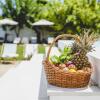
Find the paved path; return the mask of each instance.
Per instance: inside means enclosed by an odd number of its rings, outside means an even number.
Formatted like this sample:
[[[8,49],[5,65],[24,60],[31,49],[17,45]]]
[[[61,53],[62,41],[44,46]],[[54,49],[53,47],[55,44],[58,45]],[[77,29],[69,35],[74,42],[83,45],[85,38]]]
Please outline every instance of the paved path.
[[[34,56],[33,60],[29,61],[24,61],[17,67],[15,68],[17,69],[11,70],[10,70],[4,75],[0,78],[0,100],[39,100],[38,96],[39,98],[40,83],[42,71],[42,63],[43,55],[41,54],[37,54],[39,55],[34,55]]]
[[[17,67],[20,63],[21,62],[16,62],[13,64],[0,64],[0,77],[2,77],[5,73],[6,75],[6,72]]]

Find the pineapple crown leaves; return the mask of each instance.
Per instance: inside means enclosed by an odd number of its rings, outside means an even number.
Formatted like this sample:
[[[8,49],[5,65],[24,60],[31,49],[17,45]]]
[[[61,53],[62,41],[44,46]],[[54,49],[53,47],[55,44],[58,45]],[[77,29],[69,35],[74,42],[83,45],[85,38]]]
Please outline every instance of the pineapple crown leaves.
[[[93,32],[89,29],[83,29],[82,34],[78,35],[76,35],[77,37],[80,41],[77,41],[75,42],[74,47],[76,43],[76,46],[78,46],[78,48],[87,52],[91,51],[93,49],[92,46],[95,41],[99,38],[98,34],[97,34]]]

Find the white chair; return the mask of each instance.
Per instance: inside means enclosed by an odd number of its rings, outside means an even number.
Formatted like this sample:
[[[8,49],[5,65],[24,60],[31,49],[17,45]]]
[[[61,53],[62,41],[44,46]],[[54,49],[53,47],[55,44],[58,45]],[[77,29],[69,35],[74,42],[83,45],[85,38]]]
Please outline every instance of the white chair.
[[[64,47],[72,46],[72,45],[74,42],[74,40],[58,40],[58,48],[62,50],[64,49]]]
[[[24,54],[25,58],[26,58],[34,54],[35,51],[34,44],[25,44],[25,56]]]
[[[61,54],[57,47],[52,47],[50,54],[50,58],[51,57],[55,55],[58,56],[62,55]],[[46,47],[45,50],[45,55],[47,56],[48,51],[49,47]]]
[[[16,44],[9,44],[5,43],[4,45],[3,43],[3,47],[2,51],[3,49],[2,53],[3,51],[2,57],[5,58],[9,58],[18,57],[18,54],[16,54],[17,46]]]
[[[29,39],[27,37],[23,37],[21,41],[21,43],[28,44],[29,43]]]
[[[20,43],[21,39],[20,37],[16,37],[13,42],[13,43],[17,44]]]
[[[95,42],[94,43],[92,47],[95,48],[93,49],[100,48],[100,40],[99,40]]]
[[[54,38],[55,37],[48,37],[48,44],[51,44],[53,42]]]

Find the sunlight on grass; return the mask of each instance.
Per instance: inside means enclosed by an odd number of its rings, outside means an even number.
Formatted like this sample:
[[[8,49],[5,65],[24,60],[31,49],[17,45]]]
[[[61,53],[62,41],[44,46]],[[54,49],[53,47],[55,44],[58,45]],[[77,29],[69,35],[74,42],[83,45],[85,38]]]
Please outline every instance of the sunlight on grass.
[[[38,47],[38,53],[43,53],[44,55],[45,51],[45,46],[43,44],[39,44]]]
[[[24,45],[20,44],[18,45],[17,46],[17,51],[18,57],[15,59],[19,60],[23,60],[24,58],[24,49],[25,49]]]

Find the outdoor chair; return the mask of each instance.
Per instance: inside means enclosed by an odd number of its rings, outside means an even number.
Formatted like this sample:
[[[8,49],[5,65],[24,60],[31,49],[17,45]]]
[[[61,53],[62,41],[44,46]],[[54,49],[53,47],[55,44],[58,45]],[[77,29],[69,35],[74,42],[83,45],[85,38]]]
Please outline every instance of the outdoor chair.
[[[34,44],[25,44],[25,52],[24,57],[27,58],[33,55],[35,51],[35,49]]]
[[[10,44],[4,43],[6,44],[3,44],[2,52],[2,56],[0,57],[5,58],[14,58],[18,57],[18,56],[17,52],[16,54],[17,46],[16,44]]]
[[[54,55],[60,56],[61,54],[57,47],[52,47],[52,49],[50,53],[50,57]],[[47,56],[47,54],[49,47],[46,47],[45,50],[45,56]]]
[[[51,44],[53,42],[54,38],[55,37],[48,37],[48,44]]]
[[[16,37],[13,42],[13,43],[18,44],[20,43],[21,39],[20,37]]]
[[[100,40],[98,40],[95,42],[94,43],[92,46],[94,49],[99,47],[100,49]]]

